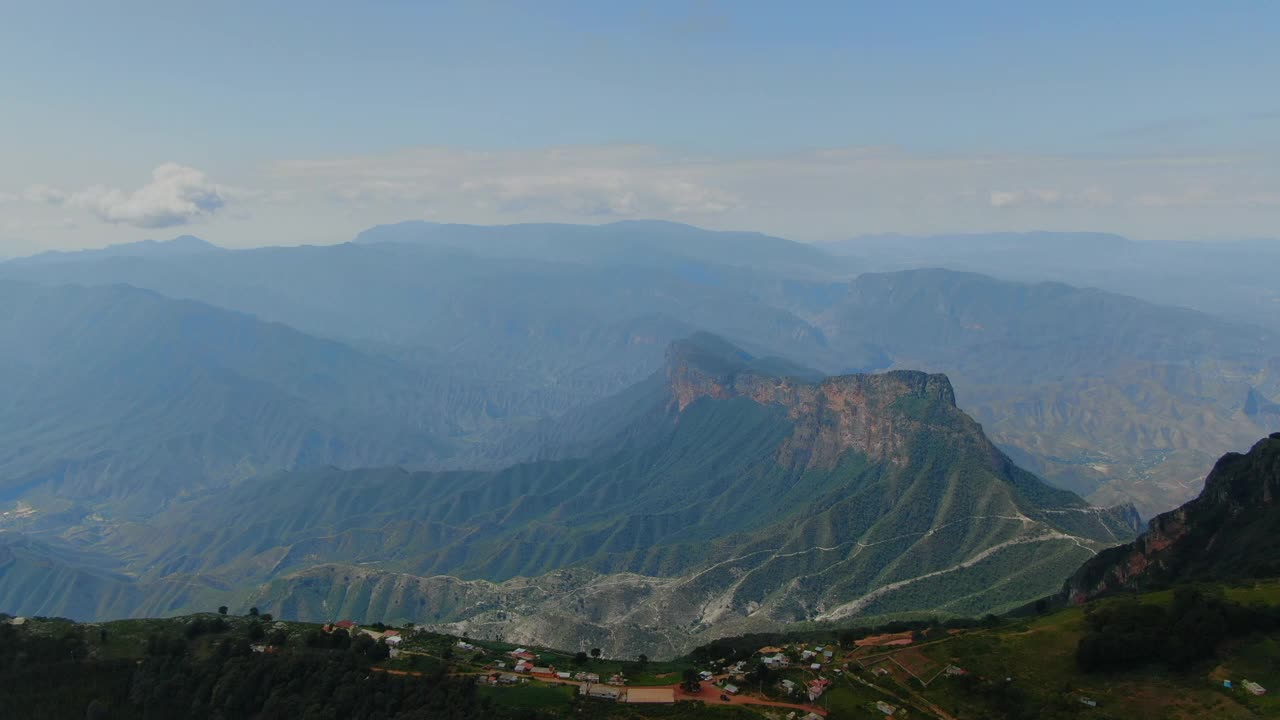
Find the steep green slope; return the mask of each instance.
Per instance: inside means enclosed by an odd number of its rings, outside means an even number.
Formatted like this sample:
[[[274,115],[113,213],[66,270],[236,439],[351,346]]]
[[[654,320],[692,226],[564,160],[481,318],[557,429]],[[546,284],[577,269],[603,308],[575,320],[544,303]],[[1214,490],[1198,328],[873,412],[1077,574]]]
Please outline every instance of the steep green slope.
[[[0,285],[0,343],[5,347],[6,383],[0,394],[0,500],[39,496],[41,513],[61,502],[88,504],[114,500],[144,512],[185,493],[228,484],[265,470],[331,463],[345,465],[422,462],[442,456],[449,426],[442,424],[416,375],[386,360],[364,354],[338,343],[309,337],[288,328],[188,301],[175,301],[135,288],[44,288],[3,281]]]
[[[1280,432],[1258,442],[1247,454],[1230,453],[1221,458],[1206,479],[1200,496],[1175,510],[1153,518],[1147,531],[1133,542],[1107,550],[1083,566],[1068,580],[1066,592],[1074,602],[1124,589],[1146,589],[1178,582],[1269,577],[1280,575],[1280,445]]]
[[[397,469],[305,471],[257,478],[216,495],[177,503],[150,521],[118,529],[103,540],[103,548],[128,557],[146,583],[198,578],[241,594],[251,588],[254,603],[300,617],[318,617],[337,608],[352,616],[453,624],[471,631],[569,645],[588,641],[674,653],[701,636],[799,621],[923,610],[966,613],[1013,607],[1045,594],[1088,555],[1133,533],[1132,512],[1094,509],[1069,492],[1053,489],[1011,463],[955,405],[947,378],[906,371],[815,379],[809,371],[774,360],[759,360],[705,333],[672,345],[663,374],[620,399],[615,411],[631,413],[642,429],[604,433],[590,455],[528,463],[493,472],[412,473]]]
[[[139,609],[143,591],[133,583],[132,579],[121,572],[122,563],[106,556],[62,546],[55,547],[18,533],[0,531],[0,608],[11,614],[74,617],[122,617],[122,608]]]
[[[853,281],[851,268],[808,246],[752,234],[716,233],[656,222],[606,226],[519,226],[494,228],[416,224],[372,229],[362,242],[333,247],[271,248],[169,256],[67,258],[58,263],[0,263],[0,274],[47,283],[126,283],[239,310],[393,357],[427,377],[423,389],[476,454],[467,461],[495,466],[530,448],[517,438],[532,426],[622,390],[660,368],[665,344],[700,328],[716,332],[760,355],[781,355],[832,374],[893,367],[945,372],[957,386],[960,402],[1021,465],[1102,505],[1132,500],[1149,516],[1190,498],[1215,458],[1279,427],[1280,414],[1267,410],[1280,402],[1280,343],[1275,334],[1203,314],[1145,303],[1118,295],[1055,284],[1028,285],[939,270],[864,275]],[[1096,242],[1107,252],[1112,238]]]

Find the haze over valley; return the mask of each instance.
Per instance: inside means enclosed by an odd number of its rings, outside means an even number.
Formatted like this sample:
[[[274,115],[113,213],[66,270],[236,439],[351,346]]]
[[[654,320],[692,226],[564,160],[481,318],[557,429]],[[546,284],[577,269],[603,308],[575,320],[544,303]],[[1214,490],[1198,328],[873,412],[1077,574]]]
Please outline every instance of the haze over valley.
[[[1274,91],[1280,4],[985,3],[465,2],[113,4],[50,0],[0,8],[0,578],[0,720],[195,720],[855,720],[876,717],[940,720],[1247,720],[1280,715],[1280,109]]]
[[[1140,521],[1193,497],[1215,457],[1280,428],[1280,338],[1267,327],[1197,309],[1048,281],[1018,281],[938,268],[861,272],[858,257],[761,234],[713,232],[674,223],[626,222],[603,225],[456,226],[413,223],[374,227],[345,245],[226,250],[192,237],[12,260],[0,265],[7,372],[2,448],[5,564],[0,593],[14,611],[91,619],[181,613],[217,604],[252,604],[288,617],[404,621],[562,647],[595,643],[614,653],[639,647],[654,655],[681,653],[703,638],[812,621],[929,610],[970,615],[1016,607],[1049,592],[1091,553],[1133,536]]]

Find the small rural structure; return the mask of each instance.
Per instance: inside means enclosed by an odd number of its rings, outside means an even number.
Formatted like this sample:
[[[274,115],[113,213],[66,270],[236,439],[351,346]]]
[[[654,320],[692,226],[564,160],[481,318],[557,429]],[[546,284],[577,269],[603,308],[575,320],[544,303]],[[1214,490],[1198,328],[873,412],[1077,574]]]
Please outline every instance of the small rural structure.
[[[784,655],[780,653],[763,657],[762,662],[769,668],[774,669],[787,668],[790,664],[790,660]]]
[[[621,698],[623,689],[606,685],[602,685],[591,683],[586,683],[579,686],[579,695],[586,697],[605,700],[617,701]]]
[[[673,687],[652,688],[636,687],[627,690],[625,702],[636,704],[673,704],[675,700],[675,692]]]

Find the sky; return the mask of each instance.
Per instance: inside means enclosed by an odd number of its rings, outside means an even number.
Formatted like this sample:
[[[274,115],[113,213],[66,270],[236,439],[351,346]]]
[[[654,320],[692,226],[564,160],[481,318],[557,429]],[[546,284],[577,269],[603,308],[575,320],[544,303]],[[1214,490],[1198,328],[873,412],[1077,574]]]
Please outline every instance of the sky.
[[[655,218],[818,241],[889,232],[916,234],[1044,229],[1108,231],[1148,240],[1218,240],[1280,236],[1280,50],[1280,2],[801,2],[285,2],[0,1],[0,257],[193,233],[225,247],[343,242],[370,225],[412,219],[465,223],[586,222]]]

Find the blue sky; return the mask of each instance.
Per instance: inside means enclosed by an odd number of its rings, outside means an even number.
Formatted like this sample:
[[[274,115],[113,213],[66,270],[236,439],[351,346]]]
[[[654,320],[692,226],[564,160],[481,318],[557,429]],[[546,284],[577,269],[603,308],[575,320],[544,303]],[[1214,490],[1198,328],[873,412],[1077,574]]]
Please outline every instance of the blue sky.
[[[0,5],[0,150],[0,255],[176,234],[175,227],[230,245],[342,241],[364,225],[416,217],[465,222],[581,221],[653,215],[715,227],[747,227],[807,240],[892,231],[913,233],[1043,228],[1111,230],[1153,239],[1218,238],[1280,235],[1280,94],[1271,89],[1280,75],[1280,5],[1260,2],[999,3],[445,2],[68,3],[49,1]]]

